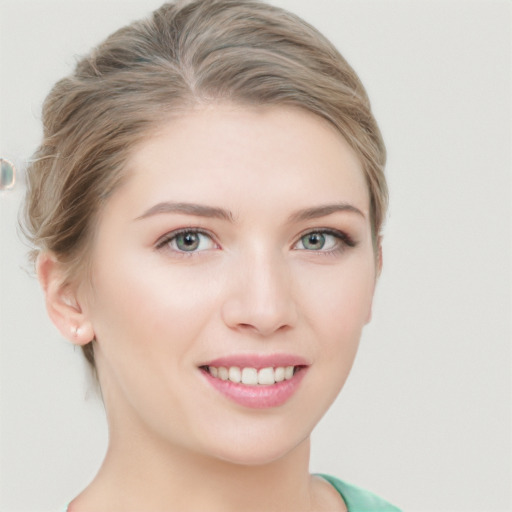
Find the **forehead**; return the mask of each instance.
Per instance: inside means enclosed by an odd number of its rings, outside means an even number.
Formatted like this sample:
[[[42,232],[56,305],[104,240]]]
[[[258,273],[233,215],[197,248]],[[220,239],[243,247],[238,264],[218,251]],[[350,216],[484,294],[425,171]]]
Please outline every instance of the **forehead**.
[[[357,207],[368,214],[369,204],[368,188],[359,158],[338,131],[327,121],[309,112],[293,107],[250,107],[227,104],[218,104],[199,108],[167,120],[134,149],[127,163],[127,182],[121,191],[134,208],[169,200],[200,202],[239,209],[251,203],[265,207],[284,205],[288,201],[311,203],[357,202]]]

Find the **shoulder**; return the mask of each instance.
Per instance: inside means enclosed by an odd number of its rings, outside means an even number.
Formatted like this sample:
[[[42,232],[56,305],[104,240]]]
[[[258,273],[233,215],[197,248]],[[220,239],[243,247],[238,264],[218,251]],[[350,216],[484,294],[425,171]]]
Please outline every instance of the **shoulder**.
[[[400,512],[400,509],[392,505],[374,494],[362,489],[344,482],[332,476],[323,474],[317,475],[328,481],[339,493],[345,502],[348,510],[348,512]]]

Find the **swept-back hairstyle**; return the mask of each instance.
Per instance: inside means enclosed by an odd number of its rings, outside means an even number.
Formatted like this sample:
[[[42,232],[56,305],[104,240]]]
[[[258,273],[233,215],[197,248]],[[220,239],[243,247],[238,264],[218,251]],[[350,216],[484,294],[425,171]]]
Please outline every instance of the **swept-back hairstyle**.
[[[125,177],[124,165],[134,148],[172,115],[183,113],[199,105],[220,102],[232,102],[244,105],[289,105],[308,110],[327,120],[335,126],[360,158],[369,189],[371,227],[376,248],[387,205],[387,188],[384,174],[385,148],[365,91],[355,72],[330,42],[309,24],[285,10],[254,0],[193,0],[164,4],[147,19],[135,22],[115,32],[87,56],[78,61],[73,74],[59,81],[50,92],[43,105],[44,138],[27,170],[28,186],[25,208],[25,229],[33,245],[32,256],[34,260],[41,251],[50,251],[66,266],[69,283],[87,267],[87,249],[103,204]],[[88,361],[95,365],[92,342],[83,348]]]

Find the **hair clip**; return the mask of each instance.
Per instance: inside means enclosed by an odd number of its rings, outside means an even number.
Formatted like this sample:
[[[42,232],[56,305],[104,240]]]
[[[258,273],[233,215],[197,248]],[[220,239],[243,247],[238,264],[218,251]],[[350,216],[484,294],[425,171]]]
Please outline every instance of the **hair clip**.
[[[13,188],[15,184],[16,178],[16,170],[14,164],[8,160],[0,157],[0,190],[5,190]]]

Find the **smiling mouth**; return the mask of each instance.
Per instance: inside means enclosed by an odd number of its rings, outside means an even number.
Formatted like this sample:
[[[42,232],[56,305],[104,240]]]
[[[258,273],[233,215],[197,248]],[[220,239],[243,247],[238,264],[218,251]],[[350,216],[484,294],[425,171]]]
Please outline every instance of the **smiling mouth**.
[[[304,368],[303,364],[295,366],[290,366],[268,367],[258,369],[251,367],[241,367],[233,366],[229,367],[219,366],[201,366],[200,369],[216,379],[227,381],[248,386],[269,386],[292,379],[297,372]]]

